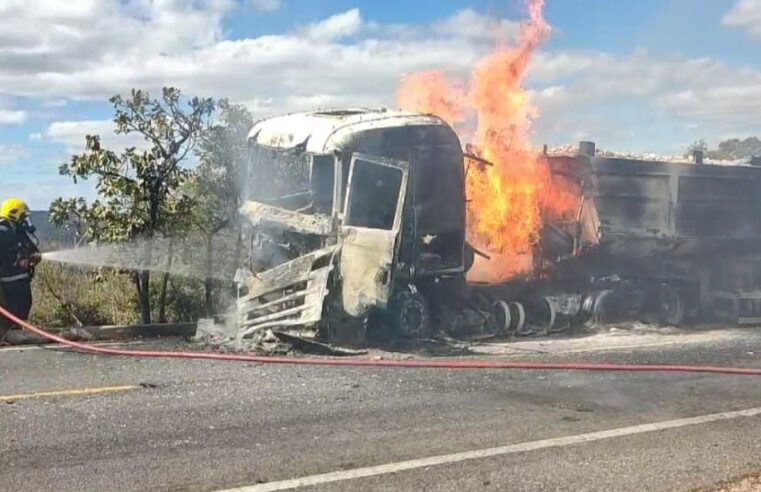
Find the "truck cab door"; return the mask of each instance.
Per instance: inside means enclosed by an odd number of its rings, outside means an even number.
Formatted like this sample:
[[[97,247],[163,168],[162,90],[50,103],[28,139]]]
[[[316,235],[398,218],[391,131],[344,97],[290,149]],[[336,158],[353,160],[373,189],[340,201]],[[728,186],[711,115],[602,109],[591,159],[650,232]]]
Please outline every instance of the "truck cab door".
[[[401,227],[402,213],[408,178],[408,162],[355,153],[350,166],[341,235],[342,241],[340,265],[339,269],[342,281],[342,297],[344,311],[351,316],[363,316],[372,307],[385,307],[391,293],[393,282],[394,261],[397,249],[397,241]]]

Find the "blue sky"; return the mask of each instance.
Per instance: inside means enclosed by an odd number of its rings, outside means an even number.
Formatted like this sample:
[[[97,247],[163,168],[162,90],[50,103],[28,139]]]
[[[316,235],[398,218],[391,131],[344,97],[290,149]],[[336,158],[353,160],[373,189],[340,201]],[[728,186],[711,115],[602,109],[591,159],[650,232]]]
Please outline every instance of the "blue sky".
[[[258,116],[330,106],[393,106],[395,89],[403,73],[438,68],[464,80],[475,62],[492,48],[497,25],[510,37],[525,14],[522,1],[406,0],[70,0],[0,0],[0,14],[7,28],[0,35],[0,164],[4,193],[28,198],[34,208],[45,208],[54,197],[93,193],[87,184],[75,185],[57,174],[58,165],[81,147],[85,133],[102,133],[105,143],[116,147],[139,142],[113,136],[108,96],[135,86],[156,91],[163,85],[175,85],[190,94],[228,98],[248,106]],[[546,0],[545,15],[554,31],[535,58],[526,85],[540,114],[534,125],[535,144],[563,145],[590,138],[611,150],[680,153],[690,142],[703,138],[712,143],[731,136],[761,135],[761,0]]]

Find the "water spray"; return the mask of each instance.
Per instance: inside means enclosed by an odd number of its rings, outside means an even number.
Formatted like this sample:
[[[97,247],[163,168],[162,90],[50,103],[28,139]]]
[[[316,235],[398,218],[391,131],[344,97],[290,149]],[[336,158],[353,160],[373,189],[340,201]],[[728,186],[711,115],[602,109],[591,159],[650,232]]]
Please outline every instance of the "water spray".
[[[95,268],[112,268],[124,270],[136,270],[170,274],[174,276],[202,279],[209,278],[224,281],[232,281],[238,260],[236,250],[237,234],[225,234],[220,232],[215,235],[212,262],[214,268],[209,268],[206,244],[208,238],[192,236],[178,237],[157,237],[146,239],[135,239],[127,242],[80,246],[67,249],[42,253],[42,261]]]

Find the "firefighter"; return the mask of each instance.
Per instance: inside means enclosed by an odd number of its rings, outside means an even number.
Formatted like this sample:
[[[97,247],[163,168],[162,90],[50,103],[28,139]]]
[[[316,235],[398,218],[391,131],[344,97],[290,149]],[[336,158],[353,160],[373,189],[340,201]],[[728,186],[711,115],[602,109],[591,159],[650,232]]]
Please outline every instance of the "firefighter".
[[[4,201],[0,207],[0,301],[4,308],[23,320],[28,319],[32,304],[31,282],[35,266],[41,258],[34,236],[34,229],[28,221],[29,209],[25,202],[15,197]],[[0,322],[0,341],[4,340],[9,330],[19,328],[3,318]]]

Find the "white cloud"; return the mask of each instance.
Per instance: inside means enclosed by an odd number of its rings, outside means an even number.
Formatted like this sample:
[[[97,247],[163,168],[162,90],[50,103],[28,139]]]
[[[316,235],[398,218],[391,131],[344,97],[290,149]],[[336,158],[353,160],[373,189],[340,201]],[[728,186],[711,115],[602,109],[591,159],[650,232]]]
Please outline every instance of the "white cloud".
[[[0,166],[11,165],[15,164],[19,162],[21,158],[27,155],[27,149],[22,145],[15,144],[11,145],[4,145],[0,144]]]
[[[591,134],[597,132],[600,139],[617,139],[640,143],[646,139],[653,123],[669,122],[674,131],[693,135],[695,139],[727,134],[746,135],[758,133],[758,116],[761,112],[761,72],[748,69],[738,69],[717,61],[703,58],[657,57],[641,52],[618,58],[601,53],[567,52],[540,56],[532,70],[532,79],[555,83],[531,92],[532,99],[539,108],[541,117],[537,122],[539,137],[550,140],[558,136],[569,140],[576,131]],[[633,132],[639,134],[639,140],[632,137]]]
[[[0,125],[9,124],[18,124],[22,123],[26,120],[28,115],[26,111],[20,110],[10,110],[0,109]]]
[[[65,2],[60,2],[56,0],[38,0],[33,7],[41,18],[55,19],[59,20],[75,22],[88,18],[90,14],[98,5],[98,0],[68,0]],[[0,7],[0,11],[11,12],[21,9],[28,8],[23,0],[5,0]]]
[[[595,72],[618,62],[612,55],[598,52],[582,51],[565,51],[548,53],[539,51],[536,55],[533,62],[529,68],[529,83],[544,82],[553,82],[566,77],[577,75],[586,71]]]
[[[721,87],[711,87],[692,89],[669,93],[659,98],[658,102],[664,109],[682,116],[699,120],[731,123],[736,122],[733,126],[741,128],[745,127],[750,131],[758,131],[758,123],[755,119],[761,114],[761,82],[754,84],[749,84],[740,82]]]
[[[290,33],[232,40],[221,39],[221,19],[230,8],[227,1],[211,0],[158,2],[147,7],[142,0],[106,0],[98,11],[79,24],[69,19],[50,20],[30,5],[4,14],[11,26],[26,26],[25,30],[13,27],[18,36],[0,47],[0,92],[53,101],[87,98],[102,99],[136,86],[156,91],[163,85],[174,85],[189,93],[252,102],[262,114],[308,108],[299,102],[330,101],[343,106],[342,101],[358,101],[366,105],[393,105],[395,89],[402,74],[422,69],[442,68],[463,75],[476,60],[491,49],[493,40],[478,36],[481,28],[447,31],[448,21],[426,26],[383,25],[364,21],[358,9],[347,11]],[[455,19],[466,19],[474,26],[505,26],[503,22],[467,11],[455,15]],[[351,43],[339,42],[347,36],[356,37]],[[62,30],[57,27],[62,23],[71,26]]]
[[[82,121],[60,121],[51,123],[44,136],[52,142],[65,145],[70,153],[81,152],[84,148],[86,135],[100,135],[102,147],[117,151],[130,147],[142,148],[148,145],[144,138],[136,134],[120,135],[114,134],[115,126],[112,120],[86,120]]]
[[[305,31],[307,37],[315,40],[324,41],[335,40],[354,35],[360,30],[363,24],[359,9],[355,8],[345,12],[334,15],[324,20],[311,24]]]
[[[282,4],[281,0],[249,0],[249,3],[256,9],[265,12],[270,12],[275,11],[281,8]]]
[[[53,200],[58,197],[70,198],[82,196],[90,200],[92,200],[96,195],[92,181],[82,180],[75,184],[71,180],[61,179],[41,180],[34,180],[31,182],[17,182],[3,183],[9,189],[13,189],[16,195],[23,198],[29,205],[32,210],[47,210]]]
[[[222,19],[236,8],[232,0],[104,0],[91,10],[87,0],[80,0],[71,10],[55,7],[45,10],[38,3],[14,0],[11,8],[0,0],[0,14],[8,27],[0,33],[0,93],[60,103],[81,98],[102,99],[137,86],[156,92],[164,85],[175,85],[188,94],[228,98],[248,105],[258,116],[322,107],[394,105],[394,96],[402,74],[436,68],[464,79],[478,60],[492,49],[495,35],[510,38],[520,29],[515,22],[489,17],[468,8],[430,25],[382,24],[364,19],[356,8],[283,34],[228,40],[223,38]],[[537,140],[570,139],[576,134],[601,132],[629,139],[634,127],[644,123],[616,115],[616,124],[589,109],[618,108],[634,105],[656,118],[670,118],[682,126],[715,127],[719,133],[750,131],[759,113],[757,92],[761,84],[760,71],[734,68],[710,59],[662,58],[643,52],[620,56],[590,51],[538,52],[530,69],[528,82],[542,118],[537,122]],[[104,139],[113,138],[111,122],[62,122],[51,124],[44,137],[71,146],[82,146],[84,134],[95,129]],[[737,22],[728,12],[724,23]]]
[[[722,24],[726,26],[737,27],[747,30],[751,36],[761,38],[761,0],[737,0],[733,7],[722,17]]]
[[[43,136],[42,133],[38,132],[34,132],[28,135],[28,140],[31,141],[41,141]]]
[[[452,16],[434,25],[434,29],[441,34],[479,39],[485,39],[492,40],[499,39],[506,40],[514,38],[518,34],[520,27],[519,23],[504,19],[499,19],[481,14],[471,9],[466,9],[456,13]]]
[[[0,33],[0,88],[14,86],[11,82],[14,76],[24,81],[46,73],[53,79],[69,75],[99,72],[98,67],[102,67],[105,74],[112,74],[118,67],[133,64],[147,56],[172,57],[215,43],[221,39],[221,18],[235,6],[233,0],[161,0],[157,1],[135,0],[77,0],[71,1],[45,0],[30,2],[23,0],[5,0],[0,5],[0,16],[3,20],[3,29]]]

